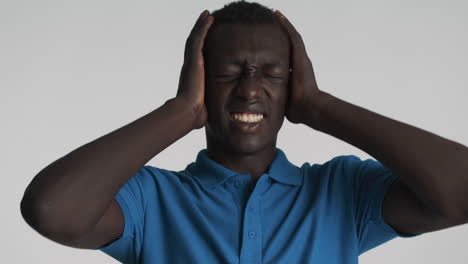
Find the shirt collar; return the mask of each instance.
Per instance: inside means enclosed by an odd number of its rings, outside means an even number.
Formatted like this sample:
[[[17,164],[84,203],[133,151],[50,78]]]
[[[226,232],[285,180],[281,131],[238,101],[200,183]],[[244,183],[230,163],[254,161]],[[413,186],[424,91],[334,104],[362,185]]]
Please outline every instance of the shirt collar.
[[[224,167],[207,156],[207,149],[205,148],[198,152],[195,162],[191,163],[184,169],[190,174],[194,176],[206,187],[216,186],[231,177],[241,174]],[[289,162],[284,152],[277,147],[275,157],[267,173],[268,176],[281,183],[293,185],[302,185],[302,174],[300,168]]]

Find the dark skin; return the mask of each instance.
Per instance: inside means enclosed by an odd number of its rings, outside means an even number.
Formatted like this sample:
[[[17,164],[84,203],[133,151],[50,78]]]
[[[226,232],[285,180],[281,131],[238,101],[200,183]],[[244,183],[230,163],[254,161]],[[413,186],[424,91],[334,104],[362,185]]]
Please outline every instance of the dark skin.
[[[281,29],[274,25],[249,26],[243,25],[223,25],[209,34],[216,34],[216,39],[209,35],[206,45],[208,49],[206,65],[207,77],[206,103],[209,117],[206,126],[207,144],[211,158],[226,167],[238,172],[251,174],[254,182],[267,170],[274,156],[274,148],[276,144],[276,137],[285,115],[291,123],[306,125],[311,128],[326,133],[355,146],[370,154],[401,178],[391,186],[385,197],[382,210],[383,219],[402,234],[420,234],[463,224],[468,222],[468,199],[464,199],[468,186],[468,147],[407,124],[392,119],[347,102],[320,90],[317,84],[313,68],[301,36],[285,16],[277,11],[275,12],[281,23]],[[259,130],[257,134],[242,134],[231,128],[228,115],[230,105],[243,106],[251,105],[271,111],[271,115],[266,118],[267,122],[266,130]],[[279,61],[276,73],[284,78],[275,82],[268,79],[269,74],[265,67],[265,61]],[[233,75],[230,79],[217,78],[217,75]],[[290,60],[291,73],[288,77],[286,66]],[[285,31],[290,45],[284,40]]]
[[[275,13],[288,33],[292,44],[292,75],[290,105],[286,112],[288,119],[295,123],[302,123],[313,129],[326,133],[344,141],[368,153],[401,178],[391,186],[385,196],[382,211],[383,219],[402,234],[420,234],[468,223],[468,200],[466,194],[468,187],[468,147],[410,125],[384,116],[347,102],[318,89],[311,62],[308,56],[301,36],[287,18],[277,10]]]
[[[206,96],[205,101],[208,112],[208,120],[205,126],[208,154],[211,158],[225,167],[237,172],[251,175],[254,183],[267,171],[275,155],[275,150],[277,135],[284,119],[284,112],[287,96],[289,73],[289,40],[286,32],[278,25],[271,24],[253,25],[236,25],[217,25],[208,33],[205,45]],[[264,114],[264,118],[259,129],[253,133],[247,133],[238,128],[230,115],[234,110],[238,112],[260,112]]]
[[[202,50],[204,37],[213,19],[208,16],[208,11],[204,11],[198,18],[187,39],[182,67],[176,96],[168,100],[158,108],[132,122],[77,148],[43,168],[32,180],[26,189],[20,204],[21,213],[24,219],[34,230],[51,240],[67,246],[79,248],[96,248],[120,237],[124,227],[124,219],[122,211],[115,198],[117,193],[129,179],[135,175],[149,160],[193,130],[203,127],[206,122],[207,114],[204,104],[204,72]]]
[[[122,211],[114,197],[126,182],[152,158],[191,131],[206,126],[207,146],[211,157],[220,164],[237,172],[251,174],[253,182],[266,172],[273,158],[277,134],[285,117],[292,123],[306,125],[311,128],[333,136],[357,147],[370,154],[402,179],[391,186],[385,197],[382,213],[385,221],[401,233],[415,234],[439,230],[468,222],[468,201],[465,197],[468,184],[468,150],[465,146],[404,123],[383,116],[342,100],[318,89],[311,63],[300,35],[286,18],[280,18],[280,28],[266,25],[247,28],[241,25],[229,27],[222,25],[216,33],[227,38],[229,32],[241,37],[232,51],[223,51],[244,62],[232,67],[233,60],[221,56],[217,59],[211,59],[212,49],[207,52],[207,81],[205,86],[205,63],[202,51],[206,35],[214,20],[206,10],[200,15],[187,40],[177,94],[157,109],[138,119],[74,150],[45,167],[33,179],[26,189],[20,206],[22,215],[27,223],[42,235],[60,244],[78,248],[96,248],[117,239],[123,233],[124,221]],[[227,117],[229,110],[241,110],[245,107],[263,111],[266,115],[260,135],[236,133]],[[215,78],[218,70],[238,70],[244,69],[241,80],[227,82]],[[280,62],[281,66],[271,72],[265,65],[267,59]],[[208,40],[208,46],[224,48],[233,43],[214,41]],[[273,73],[282,76],[289,75],[287,80],[270,81],[266,76]],[[276,36],[269,46],[264,46],[262,41],[270,38]]]

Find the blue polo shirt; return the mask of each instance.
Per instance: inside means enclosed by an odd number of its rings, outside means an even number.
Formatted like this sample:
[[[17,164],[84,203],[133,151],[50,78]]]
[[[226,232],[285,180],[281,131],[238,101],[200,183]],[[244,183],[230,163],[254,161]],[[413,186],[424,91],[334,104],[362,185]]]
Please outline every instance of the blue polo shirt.
[[[290,163],[282,150],[277,147],[275,157],[267,173],[263,174],[255,185],[249,174],[240,174],[224,167],[208,157],[206,149],[199,151],[195,160],[182,171],[172,171],[148,165],[143,167],[120,189],[115,198],[122,209],[125,221],[123,234],[117,239],[97,249],[124,263],[312,263],[345,264],[358,263],[358,255],[396,237],[413,237],[418,235],[400,235],[382,219],[381,212],[382,202],[389,185],[398,178],[379,162],[371,159],[363,160],[353,155],[338,156],[322,164],[311,165],[307,162],[300,167]]]

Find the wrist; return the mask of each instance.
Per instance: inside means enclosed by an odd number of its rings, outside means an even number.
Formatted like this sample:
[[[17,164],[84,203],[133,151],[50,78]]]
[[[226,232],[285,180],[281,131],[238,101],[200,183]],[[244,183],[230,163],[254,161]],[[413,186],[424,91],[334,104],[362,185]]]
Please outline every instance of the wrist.
[[[198,129],[202,127],[203,127],[206,122],[206,110],[204,109],[204,105],[201,105],[195,104],[189,100],[187,98],[178,96],[171,99],[166,102],[167,103],[176,105],[173,107],[179,111],[187,113],[190,117],[190,121],[192,126],[192,130],[194,129]]]
[[[321,124],[323,124],[323,121],[324,113],[328,107],[329,104],[333,101],[335,97],[328,93],[323,91],[319,91],[313,98],[310,103],[311,109],[310,111],[307,111],[307,121],[305,124],[310,127],[314,129],[319,131],[323,131],[322,128]]]

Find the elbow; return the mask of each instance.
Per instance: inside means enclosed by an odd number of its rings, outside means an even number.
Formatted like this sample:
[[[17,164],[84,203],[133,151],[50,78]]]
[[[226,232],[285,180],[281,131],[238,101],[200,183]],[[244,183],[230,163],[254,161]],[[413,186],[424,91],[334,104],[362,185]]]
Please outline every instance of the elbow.
[[[42,207],[38,205],[37,204],[31,196],[26,193],[25,194],[20,203],[20,208],[21,214],[26,223],[32,228],[40,233],[44,233],[46,228],[46,223],[43,219]]]
[[[33,229],[43,236],[60,243],[72,241],[79,237],[81,233],[76,230],[67,228],[60,222],[59,217],[54,217],[50,212],[50,207],[46,204],[37,202],[26,194],[25,194],[22,199],[20,203],[20,211],[23,218],[28,225]]]

